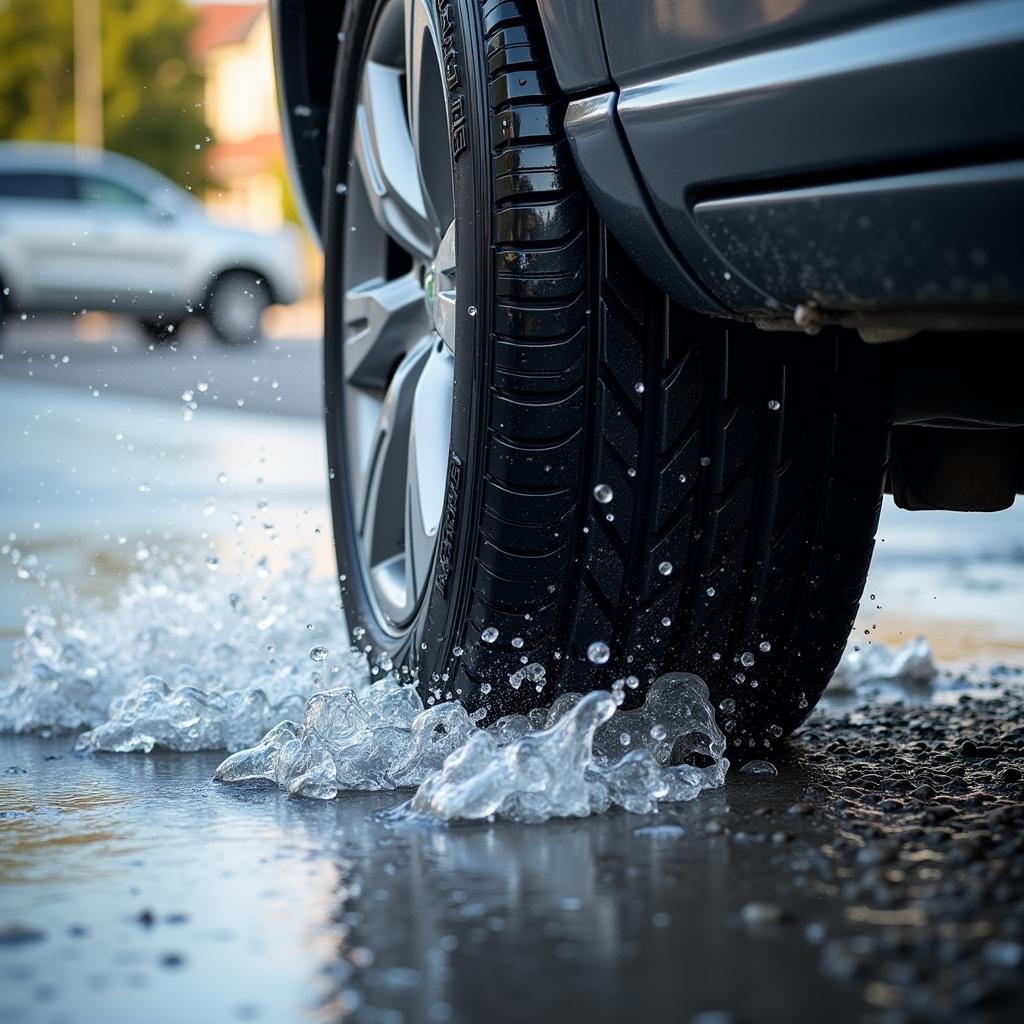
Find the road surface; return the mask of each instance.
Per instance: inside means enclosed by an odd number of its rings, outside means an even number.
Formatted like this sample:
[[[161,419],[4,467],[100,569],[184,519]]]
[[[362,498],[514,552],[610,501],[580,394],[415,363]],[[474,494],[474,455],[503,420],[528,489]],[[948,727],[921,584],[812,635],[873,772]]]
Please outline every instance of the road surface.
[[[943,663],[968,673],[967,682],[835,698],[776,756],[777,778],[732,773],[725,789],[647,817],[619,814],[533,826],[493,823],[434,828],[396,827],[376,816],[402,794],[351,794],[326,803],[291,800],[269,785],[224,786],[210,781],[221,754],[75,755],[70,737],[0,737],[0,1022],[368,1021],[644,1020],[711,1024],[808,1021],[1019,1020],[1024,1012],[1024,712],[1018,666],[1024,663],[1024,518],[1019,507],[997,516],[905,515],[887,506],[858,636],[895,641],[926,633]],[[315,344],[291,341],[247,352],[226,352],[197,336],[174,352],[46,336],[35,328],[5,342],[0,384],[6,442],[0,452],[0,523],[7,542],[36,557],[36,572],[71,583],[84,595],[110,601],[149,545],[201,559],[215,551],[226,568],[243,572],[264,554],[283,573],[289,549],[308,547],[321,574],[333,572]],[[0,582],[1,658],[21,630],[21,608],[46,596],[5,563]]]

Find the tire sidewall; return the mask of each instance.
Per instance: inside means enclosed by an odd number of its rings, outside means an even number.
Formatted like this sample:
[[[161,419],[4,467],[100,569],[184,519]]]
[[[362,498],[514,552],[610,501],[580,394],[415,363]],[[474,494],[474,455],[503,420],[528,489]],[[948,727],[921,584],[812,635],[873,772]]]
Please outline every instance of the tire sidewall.
[[[366,45],[384,0],[355,0],[347,9],[341,32],[333,86],[323,207],[325,325],[324,344],[325,411],[332,508],[342,594],[348,625],[355,641],[446,694],[445,684],[468,610],[484,468],[487,408],[492,358],[489,341],[492,322],[491,180],[488,109],[480,13],[473,0],[427,0],[439,38],[443,38],[442,71],[448,104],[449,138],[436,140],[453,151],[458,307],[451,437],[442,518],[428,587],[407,629],[391,633],[379,622],[361,558],[351,499],[348,449],[344,437],[345,410],[340,361],[344,337],[344,242],[346,197],[335,184],[346,181],[354,158],[352,150],[354,115]]]

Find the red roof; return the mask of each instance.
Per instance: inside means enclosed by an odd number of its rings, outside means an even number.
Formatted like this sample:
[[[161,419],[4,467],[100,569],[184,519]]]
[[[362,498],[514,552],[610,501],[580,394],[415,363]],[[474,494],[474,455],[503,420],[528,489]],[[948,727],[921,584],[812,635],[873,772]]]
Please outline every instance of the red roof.
[[[243,41],[248,35],[265,6],[263,3],[211,3],[201,5],[196,9],[197,19],[190,41],[192,51],[200,56],[217,47]]]

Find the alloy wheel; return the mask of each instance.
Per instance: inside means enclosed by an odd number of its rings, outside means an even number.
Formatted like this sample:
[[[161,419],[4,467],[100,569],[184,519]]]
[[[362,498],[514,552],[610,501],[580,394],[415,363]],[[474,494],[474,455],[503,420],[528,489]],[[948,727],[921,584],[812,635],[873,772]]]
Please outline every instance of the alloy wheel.
[[[352,154],[347,179],[336,187],[346,195],[343,273],[344,299],[341,368],[350,494],[362,564],[382,627],[397,636],[409,625],[428,586],[443,503],[451,427],[455,343],[456,257],[452,168],[439,44],[426,0],[388,0],[375,23],[361,73]]]

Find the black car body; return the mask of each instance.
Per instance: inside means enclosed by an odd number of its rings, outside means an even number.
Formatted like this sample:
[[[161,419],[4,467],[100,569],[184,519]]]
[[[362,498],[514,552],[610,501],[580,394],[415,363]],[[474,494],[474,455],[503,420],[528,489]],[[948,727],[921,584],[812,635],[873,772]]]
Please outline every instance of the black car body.
[[[565,128],[591,199],[617,238],[652,279],[686,307],[752,321],[766,329],[838,323],[858,328],[869,341],[897,340],[928,330],[1011,331],[1024,329],[1024,14],[1021,0],[969,0],[960,3],[895,0],[541,0],[539,8],[558,81],[566,93]],[[290,151],[311,224],[319,224],[326,123],[335,46],[343,5],[277,0],[274,15],[282,99]],[[910,484],[902,498],[910,506],[1003,507],[1024,487],[1021,469],[1003,474],[999,495],[958,493],[952,482],[931,501]],[[979,422],[1017,425],[1022,404],[996,387],[990,402],[982,395],[974,402]],[[940,340],[937,367],[922,369],[929,385],[957,370]],[[938,418],[969,423],[974,416],[956,402],[933,410]],[[1021,466],[1021,441],[1004,438],[999,446]]]

